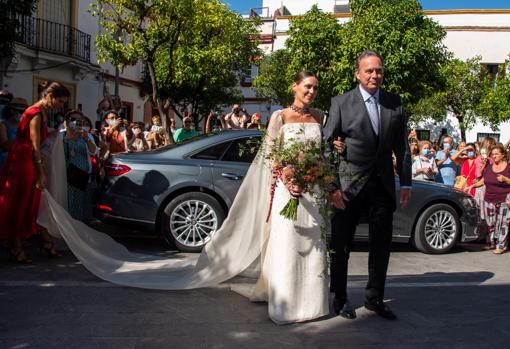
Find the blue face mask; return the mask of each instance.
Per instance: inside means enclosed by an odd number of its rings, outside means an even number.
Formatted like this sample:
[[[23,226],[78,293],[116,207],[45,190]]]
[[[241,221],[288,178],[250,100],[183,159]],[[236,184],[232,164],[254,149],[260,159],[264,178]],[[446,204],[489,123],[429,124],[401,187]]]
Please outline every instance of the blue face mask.
[[[443,145],[443,149],[445,150],[449,150],[451,147],[452,146],[448,143],[444,143]]]
[[[429,149],[422,149],[421,153],[422,153],[423,156],[428,156],[429,154]]]
[[[473,151],[468,151],[467,154],[468,159],[469,158],[473,158],[475,154]]]

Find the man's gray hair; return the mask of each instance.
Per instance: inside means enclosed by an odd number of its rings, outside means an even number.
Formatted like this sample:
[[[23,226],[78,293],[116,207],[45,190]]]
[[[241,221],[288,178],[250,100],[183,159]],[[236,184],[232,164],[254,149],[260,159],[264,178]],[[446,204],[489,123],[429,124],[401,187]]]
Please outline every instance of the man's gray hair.
[[[373,50],[364,50],[366,51],[362,51],[358,57],[355,63],[355,70],[358,71],[360,63],[360,61],[364,58],[373,56],[378,57],[381,61],[384,68],[384,61],[380,54]]]

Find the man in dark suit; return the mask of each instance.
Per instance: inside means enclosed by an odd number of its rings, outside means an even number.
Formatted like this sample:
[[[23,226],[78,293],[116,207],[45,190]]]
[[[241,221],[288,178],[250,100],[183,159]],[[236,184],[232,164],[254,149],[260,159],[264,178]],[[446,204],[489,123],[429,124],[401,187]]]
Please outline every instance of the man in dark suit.
[[[346,288],[347,284],[348,262],[353,237],[361,215],[366,214],[369,221],[369,277],[365,292],[365,307],[388,319],[396,319],[395,315],[383,301],[386,275],[389,261],[393,224],[393,213],[396,208],[395,182],[392,151],[395,155],[401,188],[400,205],[406,207],[410,197],[411,182],[411,161],[407,136],[407,121],[400,96],[379,89],[384,77],[383,60],[375,51],[365,51],[360,54],[355,67],[356,75],[359,85],[353,90],[332,98],[330,111],[324,131],[324,140],[340,153],[339,177],[331,194],[331,199],[336,209],[331,224],[332,234],[331,291],[335,294],[334,305],[335,313],[350,319],[357,317],[355,311],[348,302]]]

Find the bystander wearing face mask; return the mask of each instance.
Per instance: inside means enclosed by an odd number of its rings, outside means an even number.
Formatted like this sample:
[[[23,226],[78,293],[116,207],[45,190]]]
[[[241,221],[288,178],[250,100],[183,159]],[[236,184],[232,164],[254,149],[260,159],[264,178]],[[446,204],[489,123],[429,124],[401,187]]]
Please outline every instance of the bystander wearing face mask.
[[[430,152],[429,153],[429,149],[425,148],[426,149],[422,149],[421,154],[422,152],[422,155],[426,157],[428,156]]]

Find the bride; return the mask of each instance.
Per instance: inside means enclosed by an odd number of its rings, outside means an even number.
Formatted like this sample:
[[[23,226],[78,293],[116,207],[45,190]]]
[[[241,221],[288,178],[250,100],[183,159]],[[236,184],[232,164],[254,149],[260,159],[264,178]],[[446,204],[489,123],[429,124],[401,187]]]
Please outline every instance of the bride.
[[[272,174],[265,153],[275,139],[282,139],[284,147],[294,141],[313,140],[320,143],[322,136],[322,113],[309,107],[317,95],[318,81],[313,73],[304,70],[297,75],[292,86],[295,98],[291,107],[275,112],[271,117],[264,144],[250,167],[227,217],[223,224],[199,256],[184,258],[163,258],[150,255],[132,253],[105,234],[98,232],[79,221],[73,220],[59,202],[65,202],[62,186],[49,184],[48,192],[44,192],[39,215],[39,223],[47,228],[52,235],[62,237],[74,254],[90,272],[105,280],[122,285],[154,289],[185,289],[214,286],[243,273],[254,272],[259,281],[249,290],[236,290],[254,301],[267,301],[269,317],[277,324],[300,322],[324,316],[329,314],[329,297],[326,254],[326,244],[321,235],[322,218],[317,204],[310,193],[302,193],[299,187],[285,184],[278,178],[271,206],[270,190],[272,181]],[[62,144],[57,141],[52,145],[50,170],[53,178],[65,178],[65,170],[62,165],[63,153]],[[278,214],[292,196],[300,196],[296,221],[288,220]],[[266,217],[270,208],[272,213],[268,223]]]

